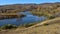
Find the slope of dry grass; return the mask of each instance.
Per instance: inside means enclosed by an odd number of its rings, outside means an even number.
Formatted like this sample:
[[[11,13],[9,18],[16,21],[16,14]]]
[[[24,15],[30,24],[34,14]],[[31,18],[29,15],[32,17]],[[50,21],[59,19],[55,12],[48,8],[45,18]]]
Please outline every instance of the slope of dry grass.
[[[6,31],[0,32],[0,34],[60,34],[60,17],[57,18],[45,21],[36,25],[30,27],[25,29],[21,29],[19,28],[15,30],[12,30],[8,31],[10,30]],[[47,24],[48,24],[48,25],[47,26]]]

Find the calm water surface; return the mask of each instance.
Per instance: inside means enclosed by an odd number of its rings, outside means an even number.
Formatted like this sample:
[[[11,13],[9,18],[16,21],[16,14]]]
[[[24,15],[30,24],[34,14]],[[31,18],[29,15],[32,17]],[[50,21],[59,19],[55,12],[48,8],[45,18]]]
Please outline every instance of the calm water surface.
[[[28,11],[24,12],[17,13],[19,14],[25,14],[26,16],[22,18],[16,19],[18,18],[8,19],[0,20],[0,26],[1,26],[8,24],[17,25],[26,24],[24,23],[29,23],[40,22],[45,20],[48,19],[44,16],[39,17],[37,16],[32,15],[29,11],[27,12]]]

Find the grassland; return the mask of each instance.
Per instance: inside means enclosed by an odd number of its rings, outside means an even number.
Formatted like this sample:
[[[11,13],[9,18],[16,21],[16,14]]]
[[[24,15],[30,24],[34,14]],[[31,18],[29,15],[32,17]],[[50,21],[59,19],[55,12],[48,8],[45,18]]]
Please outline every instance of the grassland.
[[[42,22],[30,27],[26,28],[20,28],[22,29],[18,28],[15,30],[13,30],[1,31],[0,34],[13,34],[11,33],[16,34],[60,34],[60,17],[58,18],[53,19],[46,21]],[[42,23],[43,23],[43,24],[42,25]],[[47,24],[48,24],[48,25],[47,26]]]
[[[31,4],[19,5],[20,4],[15,5],[11,5],[1,6],[0,9],[0,13],[6,13],[6,14],[9,13],[14,13],[26,11],[30,11],[33,15],[41,16],[45,16],[49,19],[51,20],[47,20],[37,24],[31,24],[27,25],[27,24],[23,26],[21,26],[16,29],[4,30],[0,31],[0,34],[60,34],[60,3],[45,3],[43,4]],[[7,9],[8,7],[10,9]],[[11,12],[8,12],[10,11],[11,9]],[[4,15],[5,15],[5,14],[1,14]],[[7,11],[5,10],[9,10]],[[14,14],[11,14],[12,15]],[[53,18],[54,18],[54,19],[53,20]],[[9,15],[10,15],[10,14],[9,14]]]

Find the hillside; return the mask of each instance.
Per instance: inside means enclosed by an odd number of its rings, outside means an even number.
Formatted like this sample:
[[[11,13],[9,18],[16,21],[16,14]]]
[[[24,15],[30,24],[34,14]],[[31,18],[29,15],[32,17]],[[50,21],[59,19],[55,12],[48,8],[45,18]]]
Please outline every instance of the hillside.
[[[26,27],[22,25],[22,28],[21,27],[18,27],[17,29],[6,29],[6,30],[2,30],[2,31],[0,31],[0,34],[60,34],[60,2],[56,2],[56,3],[42,3],[42,4],[13,4],[13,5],[2,5],[0,6],[0,19],[8,18],[7,19],[10,18],[11,19],[11,18],[20,18],[20,15],[21,15],[21,17],[27,16],[23,14],[17,15],[16,13],[18,12],[30,11],[33,15],[37,15],[39,18],[40,16],[44,16],[48,18],[46,19],[47,20],[40,23],[37,23],[37,24],[32,24],[30,27],[29,25],[26,25],[27,27]],[[12,15],[12,16],[9,17],[7,18],[7,16]],[[2,16],[2,15],[5,15],[5,16]],[[13,15],[15,15],[13,16]],[[2,17],[3,17],[3,18]],[[33,25],[33,26],[32,26]],[[9,28],[9,27],[8,27]]]
[[[51,17],[49,16],[56,17],[60,17],[59,13],[60,15],[60,2],[55,2],[57,3],[48,3],[36,4],[18,4],[6,5],[1,5],[0,8],[0,13],[13,13],[25,11],[30,11],[32,14],[40,16],[45,15],[43,16]]]
[[[13,34],[11,33],[16,34],[60,34],[60,17],[53,19],[44,21],[44,22],[39,23],[35,25],[28,28],[24,29],[17,28],[17,30],[9,30],[11,31],[7,30],[9,31],[4,31],[0,32],[0,34]]]

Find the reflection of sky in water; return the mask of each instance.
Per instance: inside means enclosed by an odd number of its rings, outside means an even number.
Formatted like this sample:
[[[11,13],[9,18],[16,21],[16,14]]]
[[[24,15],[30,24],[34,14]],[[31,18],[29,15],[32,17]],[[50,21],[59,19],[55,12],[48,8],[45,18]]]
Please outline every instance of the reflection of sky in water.
[[[20,14],[31,15],[33,15],[28,11],[26,12],[21,12],[17,14]]]
[[[0,27],[2,25],[9,24],[13,24],[18,25],[26,23],[38,22],[39,20],[40,22],[46,19],[46,17],[42,16],[41,17],[35,16],[34,16],[29,12],[21,12],[20,15],[21,13],[26,15],[27,16],[19,19],[16,18],[12,19],[8,19],[0,20]]]
[[[11,24],[17,24],[16,21],[16,19],[3,19],[5,20],[0,20],[0,25]]]

